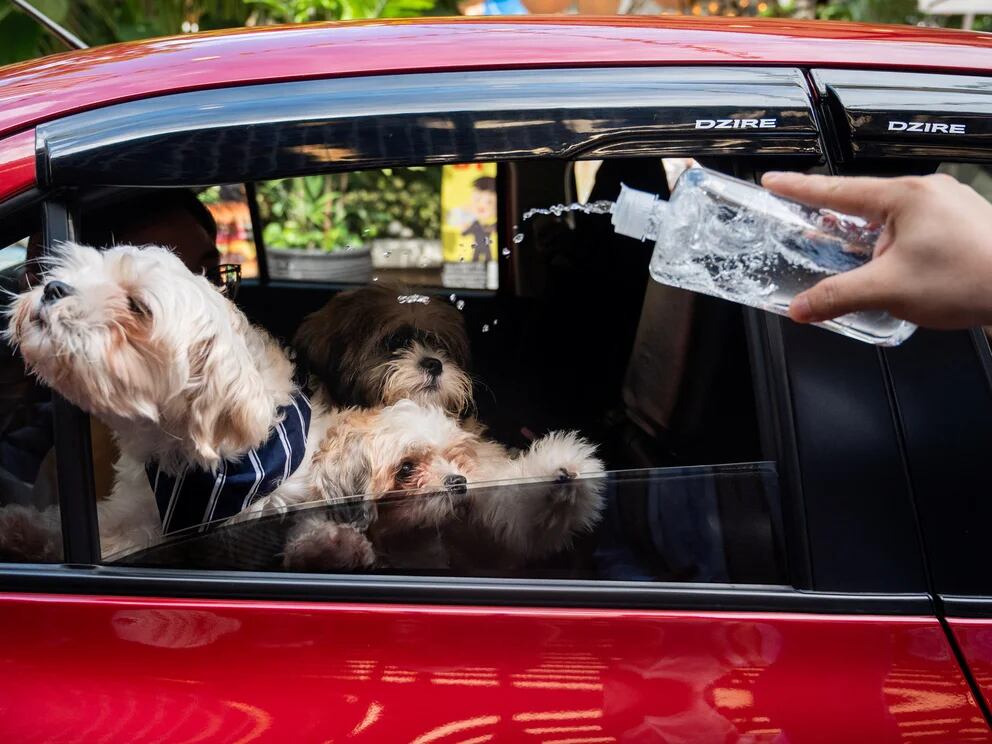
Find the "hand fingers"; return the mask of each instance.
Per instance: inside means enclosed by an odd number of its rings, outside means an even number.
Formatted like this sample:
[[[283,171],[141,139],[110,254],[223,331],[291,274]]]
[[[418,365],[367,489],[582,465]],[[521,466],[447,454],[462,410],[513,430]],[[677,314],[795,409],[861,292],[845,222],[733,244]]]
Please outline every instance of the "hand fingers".
[[[762,179],[762,186],[779,195],[816,207],[824,207],[845,213],[859,215],[882,223],[888,214],[891,201],[891,191],[899,186],[891,179],[864,177],[840,177],[781,172],[767,172]]]
[[[863,267],[824,279],[808,290],[794,297],[789,308],[789,315],[794,321],[802,323],[820,322],[861,310],[883,309],[888,297],[877,266],[871,263]]]

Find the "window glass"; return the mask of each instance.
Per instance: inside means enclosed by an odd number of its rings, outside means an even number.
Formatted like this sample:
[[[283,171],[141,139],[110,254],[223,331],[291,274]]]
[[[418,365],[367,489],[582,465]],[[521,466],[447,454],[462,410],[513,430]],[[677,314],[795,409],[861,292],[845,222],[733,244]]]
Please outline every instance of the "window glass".
[[[382,280],[420,286],[495,290],[498,286],[496,225],[498,211],[495,164],[477,163],[442,166],[382,169],[286,179],[259,184],[258,197],[270,274],[274,279],[358,283],[362,284]]]
[[[727,466],[647,469],[615,472],[565,483],[535,481],[473,486],[461,493],[424,489],[375,495],[375,519],[361,535],[339,520],[343,511],[361,512],[370,502],[359,500],[304,505],[288,515],[274,512],[205,532],[196,528],[178,533],[167,543],[116,559],[119,564],[228,570],[361,570],[376,573],[645,581],[768,584],[787,584],[780,532],[777,476],[772,463]],[[306,548],[306,539],[323,547],[317,553]],[[436,520],[437,512],[450,514]]]
[[[0,271],[10,269],[24,263],[27,257],[28,239],[26,237],[18,241],[8,245],[0,250]]]
[[[0,344],[0,562],[58,562],[63,558],[58,510],[58,495],[54,449],[53,406],[51,392],[29,375],[22,360],[5,337]],[[9,310],[13,294],[27,286],[25,261],[28,257],[28,236],[0,249],[0,285],[4,311]]]
[[[658,284],[647,273],[653,245],[614,234],[608,215],[582,206],[615,199],[622,183],[667,198],[680,171],[694,161],[637,156],[585,165],[553,160],[506,163],[498,178],[491,167],[386,170],[285,180],[257,186],[269,266],[276,267],[279,240],[306,255],[358,257],[349,240],[364,237],[369,248],[362,277],[296,275],[307,282],[246,283],[235,302],[252,322],[210,329],[212,315],[142,312],[141,281],[126,280],[134,337],[121,341],[163,386],[156,406],[164,456],[152,447],[142,469],[112,467],[138,439],[112,437],[108,425],[92,418],[98,512],[106,561],[160,566],[665,581],[783,584],[786,576],[777,463],[761,444],[745,319],[741,306]],[[124,190],[81,205],[81,241],[101,247],[122,243],[171,245],[188,271],[208,274],[237,254],[247,272],[251,254],[229,246],[247,220],[240,188],[216,187],[201,192]],[[294,377],[291,358],[308,394],[270,408],[264,397],[274,383],[287,389]],[[411,267],[393,253],[413,241],[433,241],[432,256]],[[262,411],[266,439],[234,445],[251,411]],[[744,176],[752,171],[729,159],[709,158],[700,164]],[[473,288],[488,288],[496,269],[505,280],[496,292],[444,286],[452,275]],[[496,251],[494,212],[510,221],[499,229],[512,237]],[[482,266],[477,276],[448,271],[462,263]],[[311,456],[296,457],[309,431]],[[409,212],[400,190],[425,210]],[[489,238],[489,254],[479,251],[478,242]],[[169,292],[160,280],[148,291]]]
[[[988,491],[988,475],[985,461],[992,443],[992,353],[987,342],[990,329],[986,328],[984,336],[978,333],[922,330],[902,347],[886,352],[898,401],[921,528],[935,590],[942,594],[992,596],[992,581],[985,567],[992,521],[992,501],[983,497]],[[935,168],[969,185],[987,199],[992,199],[992,172],[987,164],[944,162]]]
[[[973,188],[987,200],[992,200],[992,172],[988,165],[973,163],[956,163],[944,162],[938,167],[937,172],[948,174]]]
[[[241,183],[209,187],[198,194],[199,199],[208,209],[216,225],[216,246],[221,264],[236,264],[240,266],[242,278],[249,279],[258,277],[258,263],[251,214],[244,187]]]
[[[783,584],[786,580],[777,465],[761,448],[744,319],[736,305],[660,285],[648,277],[651,245],[614,234],[607,214],[591,214],[580,205],[615,199],[622,183],[667,197],[679,174],[693,160],[642,157],[585,164],[554,161],[506,163],[498,179],[494,166],[397,169],[290,179],[256,186],[271,276],[306,282],[244,285],[236,303],[254,323],[293,347],[298,370],[308,374],[312,424],[317,427],[322,502],[295,496],[287,506],[269,500],[269,491],[239,493],[235,518],[216,507],[230,497],[227,481],[244,483],[232,460],[206,476],[213,485],[198,492],[192,468],[177,479],[154,461],[131,485],[152,515],[154,530],[112,528],[137,539],[103,542],[108,562],[177,567],[735,583]],[[238,258],[245,276],[254,257],[244,246],[250,216],[241,188],[221,186],[198,192],[163,192],[170,207],[121,210],[108,203],[82,206],[83,242],[139,242],[171,245],[194,274]],[[279,274],[279,252],[350,260],[360,255],[366,245],[363,274]],[[94,419],[93,430],[107,432],[108,450],[94,455],[101,526],[106,531],[111,476],[99,479],[119,455],[107,428]],[[241,386],[214,387],[233,418]],[[497,217],[511,203],[506,244],[496,251]],[[271,438],[238,461],[264,467]],[[709,159],[702,164],[746,176],[731,160]],[[148,192],[120,192],[118,202],[134,205]],[[288,408],[279,412],[280,432],[296,420]],[[497,292],[491,291],[496,273],[507,279]],[[252,364],[270,359],[253,351]],[[458,267],[478,264],[475,274]]]

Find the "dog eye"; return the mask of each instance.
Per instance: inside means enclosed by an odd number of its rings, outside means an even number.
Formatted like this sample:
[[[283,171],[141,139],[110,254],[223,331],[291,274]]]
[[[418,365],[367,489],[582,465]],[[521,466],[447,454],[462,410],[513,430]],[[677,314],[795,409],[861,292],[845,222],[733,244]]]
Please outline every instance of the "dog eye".
[[[404,461],[400,466],[397,472],[398,477],[405,479],[410,477],[415,469],[415,464],[411,461]]]
[[[413,339],[411,329],[403,328],[391,334],[386,341],[386,346],[389,352],[393,352],[408,347]]]
[[[128,301],[131,312],[137,315],[148,316],[150,315],[150,311],[148,307],[133,297],[129,296]]]

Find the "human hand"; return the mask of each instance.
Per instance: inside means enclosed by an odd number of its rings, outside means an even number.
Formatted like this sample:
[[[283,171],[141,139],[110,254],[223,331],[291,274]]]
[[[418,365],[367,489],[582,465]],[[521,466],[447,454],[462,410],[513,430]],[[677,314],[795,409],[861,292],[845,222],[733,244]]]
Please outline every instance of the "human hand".
[[[777,194],[812,206],[857,215],[884,226],[882,234],[875,247],[873,260],[862,267],[827,278],[794,298],[788,311],[791,319],[804,323],[824,321],[858,310],[884,310],[901,319],[926,327],[950,329],[992,324],[992,205],[974,190],[945,175],[894,178],[840,177],[771,172],[765,174],[761,185]]]

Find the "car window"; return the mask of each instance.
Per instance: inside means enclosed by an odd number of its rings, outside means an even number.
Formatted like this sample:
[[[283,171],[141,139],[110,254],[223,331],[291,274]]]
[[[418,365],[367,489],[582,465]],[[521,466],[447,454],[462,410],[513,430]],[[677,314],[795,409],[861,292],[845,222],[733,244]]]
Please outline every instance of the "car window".
[[[59,523],[52,392],[31,377],[13,345],[5,338],[0,344],[0,562],[59,562],[63,556]],[[12,294],[27,286],[28,235],[0,249],[0,285],[2,289],[5,326]]]
[[[992,525],[992,505],[986,497],[988,476],[983,462],[992,444],[992,355],[988,340],[989,328],[970,333],[921,331],[926,348],[914,344],[887,352],[902,422],[924,542],[927,549],[936,590],[943,594],[992,596],[992,581],[983,567]],[[929,166],[971,186],[986,199],[992,199],[992,170],[984,164],[947,161]]]
[[[259,274],[258,261],[251,214],[245,187],[241,184],[226,184],[219,186],[213,186],[198,192],[198,198],[208,209],[216,225],[216,244],[220,263],[240,265],[242,279],[256,279]]]
[[[258,184],[257,193],[270,274],[274,279],[362,284],[382,280],[419,286],[497,290],[498,286],[496,165],[489,162],[438,166],[379,169],[277,180]]]
[[[251,320],[293,347],[298,370],[308,374],[309,406],[335,399],[321,424],[322,499],[301,498],[288,505],[246,500],[247,516],[211,520],[158,511],[168,535],[104,543],[104,561],[128,565],[243,569],[782,585],[789,582],[782,517],[784,493],[774,452],[762,445],[745,311],[739,306],[658,284],[647,275],[652,245],[616,235],[601,207],[626,184],[667,198],[680,172],[695,162],[747,177],[752,171],[731,159],[639,157],[582,162],[553,161],[385,170],[290,179],[256,185],[264,248],[273,283],[245,284],[236,302]],[[115,215],[112,204],[82,205],[82,225],[100,224],[123,242],[135,230],[152,242],[172,241],[187,268],[197,274],[237,256],[246,274],[252,269],[241,187],[210,187],[190,202],[182,191],[157,195],[171,205],[164,211],[149,203],[139,219],[99,220],[92,215]],[[300,248],[321,256],[349,255],[348,241],[367,230],[369,269],[359,278],[279,275],[276,243],[322,241],[334,250]],[[374,401],[336,386],[344,376],[358,386],[390,369],[428,376],[435,365],[462,391],[454,409],[416,387]],[[517,184],[501,193],[492,242],[485,260],[472,261],[474,223],[484,226],[494,206],[485,193],[497,182]],[[414,189],[423,186],[420,221],[392,223],[405,213],[374,189]],[[432,240],[433,266],[411,266],[388,247]],[[137,488],[146,500],[178,485],[151,469]],[[321,365],[325,346],[354,366],[331,371]],[[486,270],[476,275],[446,273],[450,268],[475,263]],[[117,456],[114,449],[93,458],[98,473]],[[141,204],[142,193],[121,192],[122,203]],[[352,304],[370,292],[386,301]],[[496,292],[488,278],[496,272],[505,279]]]

